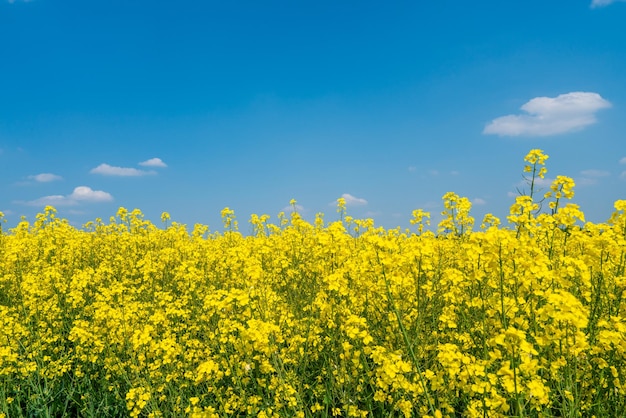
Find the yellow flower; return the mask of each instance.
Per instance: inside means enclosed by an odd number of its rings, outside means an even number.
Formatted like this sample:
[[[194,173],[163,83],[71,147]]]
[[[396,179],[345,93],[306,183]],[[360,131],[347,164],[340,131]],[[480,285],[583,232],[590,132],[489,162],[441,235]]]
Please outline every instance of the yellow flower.
[[[35,400],[24,387],[45,380],[50,387],[95,388],[69,400],[72,410],[89,410],[96,398],[117,411],[126,409],[129,416],[168,416],[215,417],[233,415],[271,417],[315,415],[365,417],[370,409],[387,416],[537,416],[574,404],[583,415],[600,416],[608,410],[620,410],[625,393],[626,341],[624,251],[626,247],[626,200],[619,200],[607,223],[586,222],[581,207],[561,200],[573,196],[574,181],[559,175],[547,193],[548,205],[541,206],[532,196],[520,196],[509,211],[513,229],[486,215],[479,232],[472,232],[471,202],[451,192],[444,196],[443,234],[422,233],[429,213],[414,210],[412,222],[419,233],[375,226],[373,220],[346,216],[346,200],[337,200],[341,219],[327,224],[319,213],[313,225],[300,216],[279,215],[276,224],[266,215],[251,215],[251,235],[237,233],[234,210],[222,210],[226,232],[210,232],[207,226],[195,225],[192,232],[175,222],[163,230],[146,221],[140,211],[120,208],[107,225],[100,218],[78,230],[47,207],[32,224],[24,220],[0,237],[0,377],[5,383],[5,416],[32,402],[56,402],[44,388]],[[536,179],[544,175],[545,153],[534,149],[527,157],[525,170]],[[575,386],[562,385],[577,376]]]

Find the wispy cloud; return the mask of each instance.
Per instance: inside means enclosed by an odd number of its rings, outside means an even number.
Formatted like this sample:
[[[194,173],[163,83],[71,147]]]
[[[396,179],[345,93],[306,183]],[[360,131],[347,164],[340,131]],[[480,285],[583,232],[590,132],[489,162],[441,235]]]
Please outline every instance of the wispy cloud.
[[[291,205],[287,206],[282,209],[282,212],[289,213],[296,212],[296,211],[301,214],[301,213],[305,212],[305,208],[302,205],[296,204],[295,205]]]
[[[362,198],[359,198],[347,193],[343,193],[345,194],[342,194],[341,198],[345,199],[346,203],[346,206],[363,206],[368,204],[367,200]],[[336,201],[331,203],[331,205],[337,205]]]
[[[525,180],[520,180],[515,186],[515,192],[511,191],[507,192],[507,196],[512,197],[516,197],[522,194],[528,194],[530,188],[530,184]],[[535,192],[542,192],[547,189],[551,186],[554,180],[553,178],[540,178],[536,177],[534,181],[534,188]]]
[[[40,174],[28,176],[28,178],[37,182],[50,182],[55,181],[62,180],[61,176],[50,173],[40,173]]]
[[[534,179],[534,186],[537,187],[550,187],[554,181],[556,179],[546,177],[542,178],[538,177]],[[518,187],[521,188],[526,187],[530,187],[530,186],[526,180],[522,180],[518,183]]]
[[[44,206],[48,205],[55,206],[73,206],[83,202],[87,203],[108,202],[113,200],[112,195],[104,191],[94,190],[87,186],[77,186],[71,194],[67,195],[52,195],[46,196],[27,202],[17,202],[19,203],[23,203],[29,206]]]
[[[89,171],[93,174],[99,174],[109,176],[126,176],[124,177],[140,176],[156,174],[156,171],[147,171],[133,168],[113,166],[103,163]]]
[[[597,183],[600,178],[609,176],[611,173],[605,170],[592,169],[588,169],[580,172],[581,176],[577,179],[576,183],[579,185],[592,185]]]
[[[604,99],[598,93],[586,92],[573,92],[553,97],[536,97],[524,104],[521,108],[527,114],[509,115],[496,118],[486,125],[483,131],[484,134],[494,134],[504,136],[518,136],[522,135],[533,136],[548,136],[577,131],[597,122],[595,113],[602,109],[611,107],[611,103]]]
[[[53,206],[57,207],[66,206],[76,205],[78,202],[71,200],[66,196],[62,195],[48,195],[50,196],[45,196],[31,201],[25,202],[26,205],[31,206]]]
[[[140,166],[151,167],[158,167],[163,168],[167,167],[167,163],[166,165],[160,158],[152,158],[150,159],[139,163]]]
[[[592,0],[591,7],[591,8],[604,7],[617,2],[622,2],[626,1],[626,0]]]
[[[580,171],[582,175],[588,177],[605,177],[610,175],[610,172],[603,170],[593,169],[589,169],[587,170]]]
[[[471,200],[472,204],[478,206],[485,205],[487,204],[486,200],[485,200],[481,198],[475,198]]]
[[[18,2],[22,2],[27,3],[32,1],[34,0],[7,0],[9,4],[12,4]]]
[[[624,157],[620,159],[619,162],[621,164],[626,164],[626,157]]]
[[[428,201],[422,204],[417,206],[417,208],[424,209],[432,210],[437,209],[440,207],[440,202],[430,200],[432,201]]]

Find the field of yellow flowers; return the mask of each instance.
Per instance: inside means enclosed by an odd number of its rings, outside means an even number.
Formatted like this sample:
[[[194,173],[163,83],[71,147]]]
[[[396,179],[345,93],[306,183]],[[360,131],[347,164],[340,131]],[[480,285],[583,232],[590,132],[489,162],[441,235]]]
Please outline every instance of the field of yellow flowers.
[[[583,213],[572,202],[574,181],[558,175],[549,190],[538,191],[537,179],[545,177],[545,153],[533,149],[524,159],[529,192],[517,198],[504,225],[491,214],[475,229],[468,199],[449,193],[444,196],[443,220],[435,233],[428,230],[429,214],[417,209],[413,214],[414,231],[376,228],[371,220],[351,219],[341,198],[338,203],[339,221],[326,222],[321,214],[310,224],[295,212],[273,224],[266,215],[250,217],[254,235],[240,234],[233,211],[223,209],[224,232],[212,233],[199,224],[190,231],[163,214],[164,229],[144,220],[141,212],[122,209],[107,223],[97,220],[78,229],[58,217],[50,206],[32,224],[25,221],[0,235],[0,417],[181,417],[327,417],[382,417],[617,416],[626,410],[626,201],[616,201],[613,216],[604,224],[585,223]]]

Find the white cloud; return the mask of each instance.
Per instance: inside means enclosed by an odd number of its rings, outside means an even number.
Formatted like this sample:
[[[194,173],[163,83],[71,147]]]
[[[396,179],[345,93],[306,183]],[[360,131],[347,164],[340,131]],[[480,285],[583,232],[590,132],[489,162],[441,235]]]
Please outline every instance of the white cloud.
[[[409,166],[408,169],[409,172],[415,172],[417,169],[417,167],[413,166]]]
[[[440,206],[440,202],[436,201],[428,201],[422,205],[419,205],[418,208],[423,209],[438,209]]]
[[[17,0],[8,0],[8,3],[11,4],[16,3]],[[22,0],[20,1],[25,3],[33,1],[34,0]]]
[[[480,198],[474,198],[471,202],[473,203],[471,204],[478,206],[482,205],[486,205],[487,203],[484,199]]]
[[[49,195],[51,196],[46,196],[30,201],[23,203],[29,206],[65,206],[74,205],[78,202],[73,201],[62,195]]]
[[[135,168],[131,168],[112,166],[108,164],[104,163],[93,169],[89,172],[93,174],[98,174],[110,176],[139,176],[155,174],[157,173],[153,171],[148,171],[140,170]]]
[[[626,157],[624,157],[620,159],[619,162],[621,164],[626,164]]]
[[[543,194],[543,192],[551,186],[554,180],[553,178],[541,178],[537,177],[534,181],[534,192],[537,193]],[[508,197],[516,197],[522,194],[528,194],[530,190],[530,184],[525,180],[520,180],[515,186],[515,192],[511,191],[507,192]]]
[[[563,133],[577,131],[589,125],[596,123],[595,113],[601,109],[611,107],[611,103],[604,99],[598,93],[586,92],[573,92],[562,94],[554,98],[546,97],[536,97],[524,104],[521,109],[528,114],[502,116],[491,121],[483,130],[483,134],[495,134],[503,136],[517,136],[521,135],[534,136],[544,136],[555,135]]]
[[[96,202],[104,202],[113,200],[112,196],[108,193],[103,191],[93,191],[90,187],[84,186],[79,186],[74,189],[72,194],[68,196],[69,198],[77,201]]]
[[[575,184],[578,186],[587,186],[597,184],[598,180],[595,178],[584,177],[580,177],[575,180]]]
[[[28,176],[28,178],[34,180],[38,182],[50,182],[60,180],[62,180],[62,177],[51,173],[42,173],[40,174]]]
[[[581,171],[581,175],[588,177],[605,177],[610,175],[610,172],[609,172],[605,170],[590,169]]]
[[[555,179],[549,178],[541,178],[537,177],[534,181],[534,187],[550,187]],[[521,180],[517,185],[517,189],[522,189],[526,187],[528,188],[530,187],[529,183],[525,180]]]
[[[626,1],[626,0],[592,0],[591,7],[592,8],[602,7],[607,6],[613,3]]]
[[[358,198],[347,193],[343,193],[341,197],[346,200],[346,206],[362,206],[367,205],[368,201],[362,198]],[[336,205],[336,201],[334,204]]]
[[[67,195],[54,195],[46,196],[30,201],[23,203],[30,206],[45,206],[49,205],[54,206],[73,206],[78,204],[81,202],[89,202],[93,203],[102,202],[108,202],[113,200],[112,195],[103,191],[93,190],[89,187],[85,186],[77,186],[71,194]]]
[[[580,172],[582,177],[578,178],[576,182],[579,185],[592,185],[597,183],[599,178],[609,176],[610,172],[603,170],[592,169],[588,169]]]
[[[160,158],[152,158],[150,159],[139,163],[140,166],[153,167],[159,167],[163,168],[167,167],[167,163],[166,165]]]
[[[294,205],[290,205],[283,208],[281,212],[290,213],[297,211],[298,213],[302,213],[306,210],[305,209],[302,205],[296,204],[294,209]]]
[[[620,175],[620,179],[625,180],[626,180],[626,171],[623,171]]]

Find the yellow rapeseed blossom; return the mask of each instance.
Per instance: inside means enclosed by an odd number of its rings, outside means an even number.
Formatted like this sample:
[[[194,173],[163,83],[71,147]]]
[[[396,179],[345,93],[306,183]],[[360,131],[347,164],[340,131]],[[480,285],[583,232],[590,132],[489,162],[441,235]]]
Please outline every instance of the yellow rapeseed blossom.
[[[493,215],[485,216],[479,231],[475,233],[470,200],[449,192],[443,198],[443,218],[437,233],[428,230],[430,214],[419,209],[412,214],[416,232],[376,227],[372,219],[356,219],[348,215],[345,198],[337,199],[338,219],[327,221],[319,213],[312,224],[295,211],[272,222],[268,215],[251,215],[252,235],[240,234],[233,209],[223,209],[224,231],[212,233],[206,225],[195,225],[190,232],[163,212],[159,228],[143,218],[141,211],[120,208],[107,224],[99,218],[79,230],[57,216],[56,209],[47,206],[32,224],[24,219],[12,229],[0,231],[0,416],[89,414],[93,416],[202,417],[241,416],[277,417],[326,416],[362,417],[369,416],[616,416],[626,409],[626,200],[618,200],[607,223],[588,223],[580,206],[562,201],[573,197],[574,181],[558,175],[544,197],[550,204],[542,206],[536,197],[536,180],[545,176],[547,155],[534,149],[525,157],[530,192],[517,197],[504,224]]]

